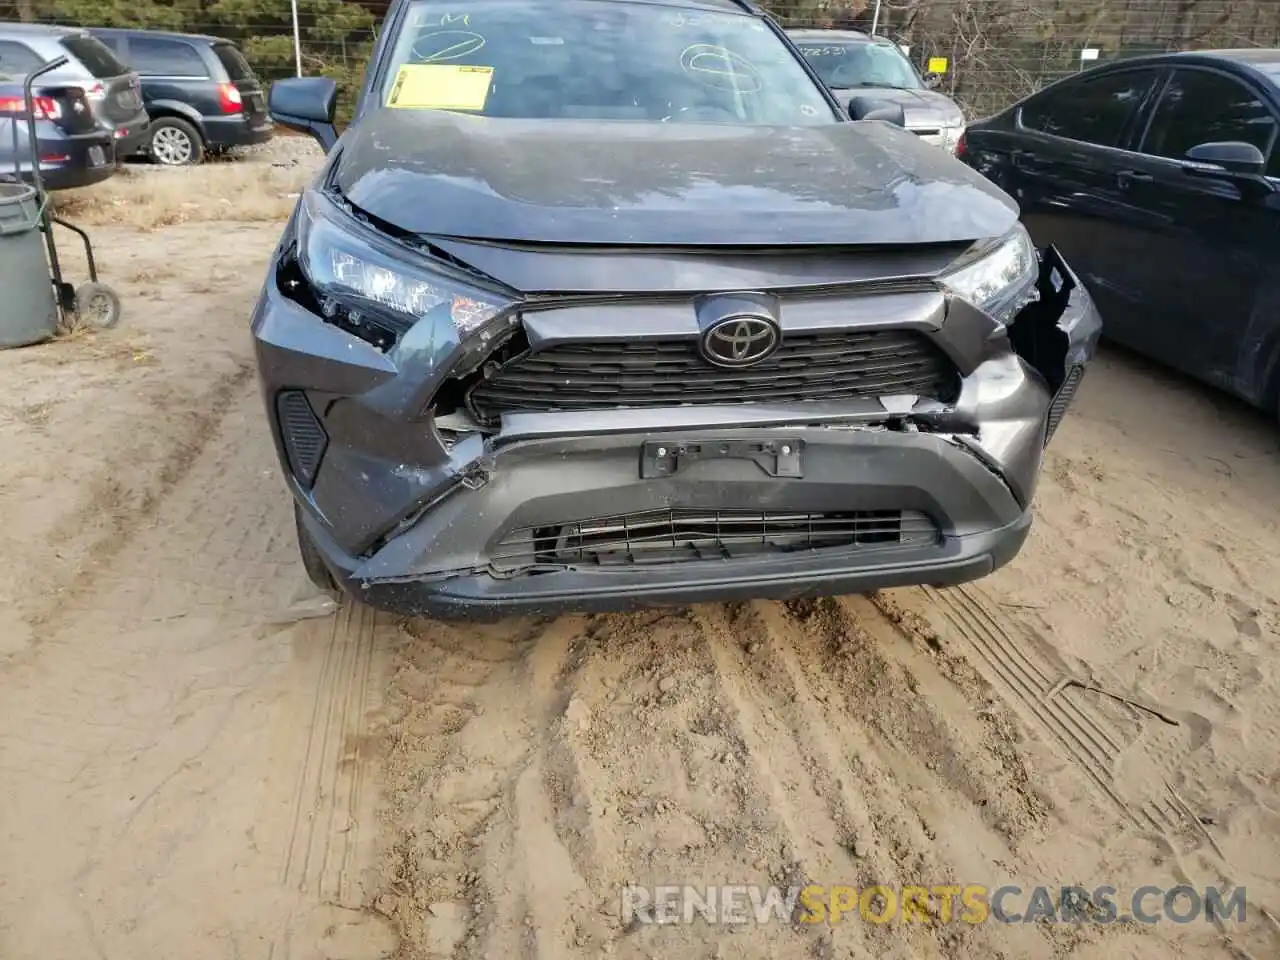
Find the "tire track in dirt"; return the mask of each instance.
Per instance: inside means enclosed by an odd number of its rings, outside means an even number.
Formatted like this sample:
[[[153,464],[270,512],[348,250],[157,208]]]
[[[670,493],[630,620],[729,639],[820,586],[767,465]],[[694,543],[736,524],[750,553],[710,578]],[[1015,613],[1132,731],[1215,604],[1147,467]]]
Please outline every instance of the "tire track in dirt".
[[[977,587],[971,585],[945,590],[921,587],[916,594],[943,618],[951,633],[959,637],[976,656],[975,662],[1006,697],[1055,742],[1066,758],[1137,828],[1172,838],[1183,834],[1183,842],[1201,840],[1165,791],[1143,777],[1136,783],[1124,781],[1117,774],[1123,759],[1136,762],[1143,751],[1172,767],[1183,750],[1193,750],[1207,738],[1209,721],[1160,706],[1139,707],[1134,700],[1109,695],[1091,678],[1072,672],[1042,637],[1010,620]],[[1145,725],[1185,726],[1186,735],[1161,744],[1148,737],[1138,746]],[[883,593],[876,601],[890,617],[897,616],[909,630],[913,622]],[[1127,707],[1127,715],[1104,709],[1099,695]],[[1080,695],[1092,692],[1095,699]]]
[[[1007,616],[981,585],[969,584],[947,589],[924,587],[875,594],[871,602],[907,633],[938,647],[954,637],[961,640],[975,666],[1005,698],[1055,745],[1062,756],[1123,816],[1132,830],[1153,840],[1175,881],[1201,890],[1206,882],[1197,878],[1189,856],[1196,855],[1222,890],[1235,888],[1237,873],[1208,825],[1213,821],[1194,812],[1174,786],[1174,778],[1190,755],[1205,746],[1212,734],[1212,724],[1202,715],[1147,702],[1107,687],[1104,681],[1070,668],[1041,634]],[[1215,945],[1234,957],[1252,960],[1273,951],[1280,938],[1280,928],[1271,917],[1275,914],[1255,898],[1248,903],[1254,918],[1250,928],[1228,927],[1220,917],[1210,917],[1222,940]]]
[[[1047,803],[1037,794],[1015,750],[1011,724],[997,712],[973,706],[987,702],[976,676],[956,671],[946,677],[864,599],[761,603],[707,609],[725,648],[741,648],[738,666],[746,673],[759,711],[776,718],[778,736],[758,745],[767,756],[796,756],[805,774],[788,796],[821,798],[836,829],[835,842],[821,845],[818,869],[810,874],[815,883],[889,886],[961,883],[990,871],[990,863],[1014,859],[1018,837],[1042,824]],[[845,924],[832,930],[834,948],[855,954],[902,951],[919,956],[942,950],[950,955],[981,948],[986,933],[961,924]],[[825,837],[827,827],[803,810],[796,833]]]
[[[372,753],[368,723],[384,681],[383,631],[379,629],[381,616],[368,607],[346,602],[327,624],[308,628],[323,649],[306,734],[304,758],[299,765],[291,829],[281,868],[281,881],[321,900],[354,909],[364,905],[363,871],[372,865],[372,834],[367,839],[363,832],[374,824],[375,803],[366,776]]]
[[[224,418],[203,440],[203,448],[92,584],[69,598],[41,647],[5,669],[6,696],[0,704],[0,729],[20,732],[0,742],[0,768],[21,771],[0,781],[0,802],[25,832],[0,841],[4,860],[33,864],[31,875],[0,890],[0,912],[24,918],[14,957],[35,956],[21,945],[50,942],[51,929],[67,929],[60,911],[75,910],[84,936],[65,936],[51,959],[87,954],[161,955],[181,941],[192,960],[232,955],[325,956],[372,960],[394,952],[396,938],[383,922],[355,910],[367,900],[364,872],[375,845],[369,815],[375,804],[370,775],[387,630],[367,609],[347,607],[337,619],[288,624],[290,600],[304,580],[293,543],[288,497],[275,478],[272,452],[256,393],[245,387],[227,403]],[[36,766],[23,759],[37,740],[52,763]],[[46,776],[45,765],[67,776]]]
[[[550,957],[579,956],[579,949],[604,942],[589,915],[596,909],[582,876],[593,860],[584,849],[571,849],[556,813],[573,802],[574,779],[550,746],[565,721],[566,697],[560,693],[560,675],[582,620],[530,620],[465,629],[428,621],[409,622],[394,687],[401,701],[401,716],[391,727],[392,746],[387,762],[391,816],[406,827],[384,857],[384,890],[376,907],[400,923],[412,956],[475,956]]]
[[[1035,928],[976,929],[953,923],[804,925],[793,912],[737,938],[724,926],[624,924],[618,895],[625,884],[832,886],[965,883],[989,877],[993,861],[1017,870],[1022,842],[1042,828],[1047,806],[1020,760],[1017,726],[966,662],[918,645],[865,600],[808,604],[739,604],[635,615],[515,621],[472,629],[420,620],[407,624],[393,689],[382,893],[376,907],[404,928],[407,958],[707,957],[730,942],[742,957],[994,956],[997,949],[1030,956],[1050,948],[1054,934]]]
[[[76,596],[92,588],[98,574],[145,527],[167,495],[182,482],[217,431],[223,417],[242,395],[253,370],[248,361],[241,358],[230,371],[221,375],[201,393],[189,393],[165,380],[146,392],[140,401],[166,411],[166,439],[160,458],[150,463],[144,475],[130,469],[140,456],[136,446],[127,444],[96,478],[81,506],[58,521],[48,534],[45,550],[58,559],[38,568],[38,588],[24,597],[25,617],[37,638],[58,630],[61,614]]]

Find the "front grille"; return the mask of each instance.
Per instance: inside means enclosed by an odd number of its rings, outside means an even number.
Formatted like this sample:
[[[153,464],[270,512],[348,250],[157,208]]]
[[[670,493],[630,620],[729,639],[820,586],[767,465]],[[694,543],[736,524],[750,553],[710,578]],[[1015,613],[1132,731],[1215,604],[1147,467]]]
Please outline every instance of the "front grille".
[[[491,563],[496,569],[509,570],[542,566],[582,565],[608,567],[739,558],[771,553],[785,553],[830,548],[887,548],[936,544],[940,530],[929,516],[915,511],[872,511],[820,514],[729,510],[663,509],[573,522],[554,526],[520,528],[509,533],[490,554]]]
[[[1067,410],[1075,395],[1084,372],[1083,366],[1076,365],[1071,368],[1057,394],[1052,401],[1048,412],[1045,444],[1047,445],[1064,417]]]
[[[756,366],[736,370],[713,367],[700,358],[694,340],[620,341],[560,344],[517,357],[476,384],[468,395],[472,413],[484,422],[494,422],[504,413],[568,411],[760,402],[830,401],[909,394],[950,402],[957,393],[959,382],[955,366],[928,337],[913,331],[890,330],[788,335],[774,355]]]

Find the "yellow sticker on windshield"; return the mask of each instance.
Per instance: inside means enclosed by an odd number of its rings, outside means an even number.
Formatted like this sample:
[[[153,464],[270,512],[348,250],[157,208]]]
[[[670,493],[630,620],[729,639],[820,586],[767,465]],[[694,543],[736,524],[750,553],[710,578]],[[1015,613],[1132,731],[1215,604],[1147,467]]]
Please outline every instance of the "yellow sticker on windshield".
[[[439,64],[407,64],[400,67],[387,99],[387,106],[397,108],[478,111],[483,109],[487,100],[494,71],[494,67]]]

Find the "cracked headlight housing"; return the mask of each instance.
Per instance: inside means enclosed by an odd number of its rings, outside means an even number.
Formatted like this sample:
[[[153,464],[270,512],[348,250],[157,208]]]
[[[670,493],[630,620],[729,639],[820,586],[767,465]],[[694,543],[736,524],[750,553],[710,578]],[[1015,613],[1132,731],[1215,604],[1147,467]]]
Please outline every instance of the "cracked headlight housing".
[[[939,281],[946,290],[1001,322],[1008,322],[1015,313],[1037,297],[1036,283],[1039,272],[1039,262],[1033,242],[1023,226],[1018,225],[986,251],[939,276]]]
[[[297,262],[324,319],[386,350],[420,322],[430,321],[435,329],[432,340],[458,342],[476,333],[505,312],[514,302],[512,297],[480,287],[461,270],[455,270],[373,229],[313,190],[304,194],[297,220]]]

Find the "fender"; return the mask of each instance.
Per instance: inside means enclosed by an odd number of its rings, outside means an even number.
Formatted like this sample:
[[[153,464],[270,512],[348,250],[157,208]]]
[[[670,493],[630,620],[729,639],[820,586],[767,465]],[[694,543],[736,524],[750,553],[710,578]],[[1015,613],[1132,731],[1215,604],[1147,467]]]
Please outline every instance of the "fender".
[[[185,102],[169,99],[158,99],[147,102],[145,106],[153,121],[159,119],[166,115],[176,116],[186,120],[194,125],[202,137],[206,137],[206,132],[203,117],[197,110]]]
[[[1269,281],[1256,300],[1247,329],[1241,341],[1237,355],[1237,389],[1243,397],[1272,415],[1280,413],[1280,322],[1275,311],[1280,310],[1280,282]]]

